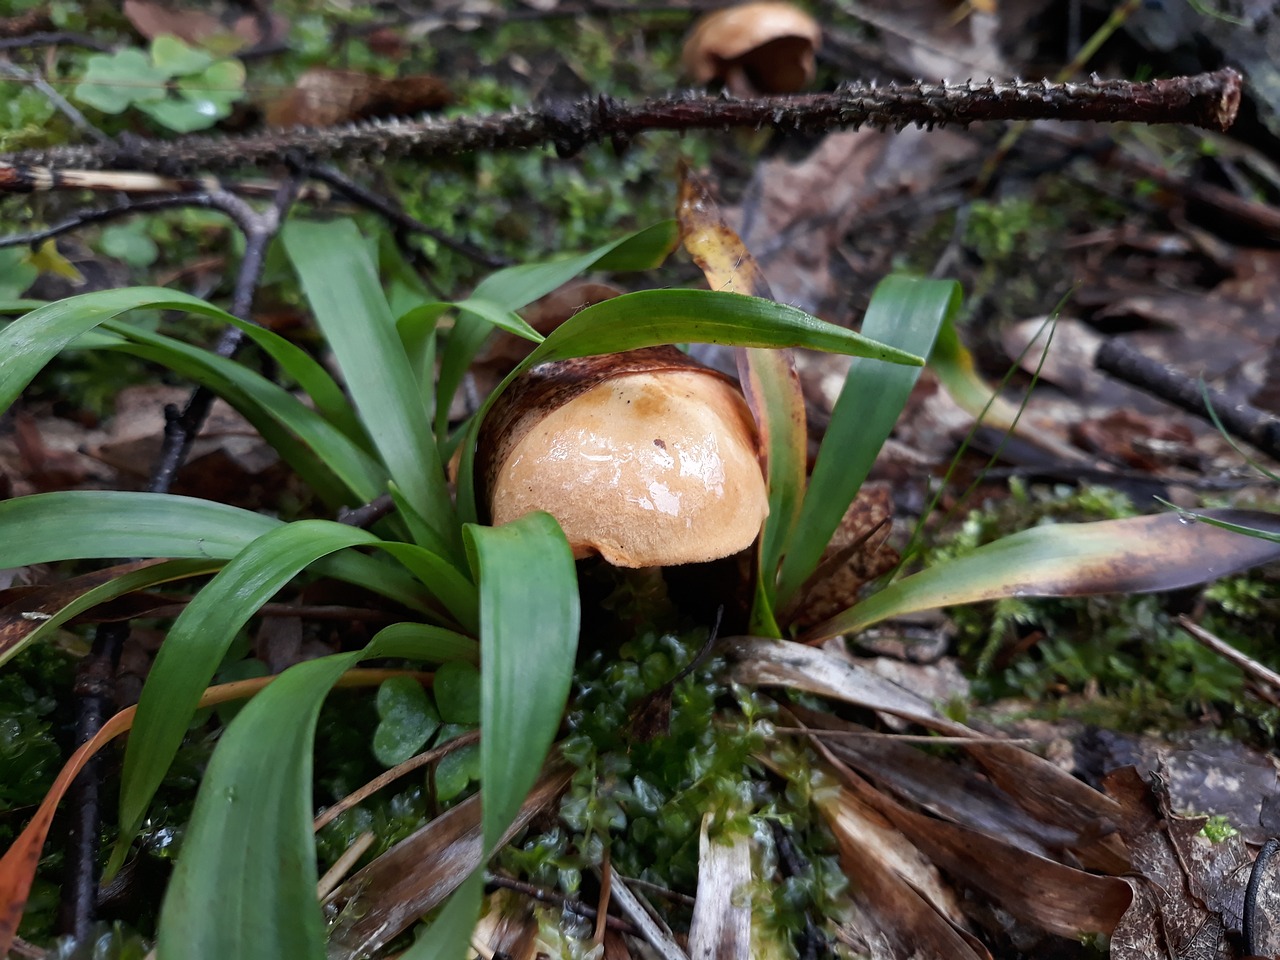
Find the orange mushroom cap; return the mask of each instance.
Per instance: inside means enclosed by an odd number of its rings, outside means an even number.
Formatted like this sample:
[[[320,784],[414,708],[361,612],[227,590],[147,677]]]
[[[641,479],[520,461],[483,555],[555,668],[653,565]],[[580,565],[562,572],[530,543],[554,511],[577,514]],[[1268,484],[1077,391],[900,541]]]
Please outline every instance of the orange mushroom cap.
[[[769,511],[754,422],[743,397],[731,380],[700,365],[673,348],[648,349],[549,364],[528,373],[502,397],[485,422],[478,451],[478,469],[493,524],[502,524],[539,509],[556,516],[578,558],[598,554],[614,566],[643,567],[702,562],[732,555],[753,544]]]

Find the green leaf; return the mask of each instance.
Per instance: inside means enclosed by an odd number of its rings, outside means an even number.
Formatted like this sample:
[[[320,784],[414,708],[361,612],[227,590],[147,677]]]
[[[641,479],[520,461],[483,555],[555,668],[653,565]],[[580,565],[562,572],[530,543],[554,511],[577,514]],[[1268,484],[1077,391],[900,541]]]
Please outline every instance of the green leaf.
[[[844,612],[808,631],[801,639],[810,644],[841,634],[853,633],[882,620],[924,610],[1007,597],[1068,596],[1172,590],[1203,583],[1280,558],[1280,544],[1245,536],[1206,522],[1188,522],[1179,514],[1164,514],[1089,523],[1045,525],[1016,533],[900,580]],[[1246,510],[1203,510],[1206,519],[1280,534],[1280,515]]]
[[[341,368],[355,406],[386,467],[415,513],[406,518],[411,524],[414,514],[424,519],[429,527],[413,531],[418,543],[440,555],[461,561],[460,534],[439,454],[411,368],[363,240],[353,223],[344,220],[326,224],[292,221],[283,230],[284,246],[299,276],[315,316]]]
[[[338,427],[279,386],[233,360],[130,324],[109,320],[102,329],[123,338],[122,342],[102,345],[156,362],[212,390],[239,411],[311,488],[331,506],[353,505],[374,499],[386,489],[386,470]]]
[[[141,287],[120,290],[102,291],[67,298],[41,307],[11,323],[0,334],[0,409],[7,409],[31,380],[50,360],[75,339],[100,324],[130,310],[145,308],[180,310],[231,322],[236,320],[231,315],[194,297],[162,288]]]
[[[74,89],[72,97],[80,102],[108,114],[120,114],[131,105],[163,100],[167,95],[166,84],[169,78],[165,71],[156,68],[142,51],[130,48],[121,50],[114,54],[97,54],[89,56],[81,81]]]
[[[327,521],[305,520],[272,529],[242,551],[194,597],[173,625],[160,648],[140,696],[135,723],[126,750],[121,788],[120,813],[121,834],[112,863],[118,866],[141,825],[154,794],[169,767],[202,695],[236,634],[259,608],[301,571],[319,558],[351,546],[378,542],[376,537],[365,531]]]
[[[443,633],[414,631],[416,625],[400,624],[381,631],[363,651],[309,661],[288,669],[248,704],[225,731],[205,774],[161,912],[158,935],[158,955],[206,960],[260,956],[318,959],[323,956],[323,925],[315,894],[317,877],[312,815],[312,747],[319,708],[332,685],[360,660],[377,657],[436,659],[442,642],[453,643]],[[456,893],[428,933],[427,943],[446,943],[450,951],[419,953],[423,940],[409,954],[419,956],[461,955],[478,915],[484,876],[478,870]]]
[[[379,654],[387,656],[403,656],[422,661],[446,663],[453,660],[464,660],[470,663],[477,663],[479,658],[479,644],[475,639],[443,628],[412,622],[402,622],[383,628],[378,634],[380,649],[396,649],[406,652]]]
[[[817,567],[823,553],[894,426],[920,374],[920,368],[856,360],[851,365],[818,454],[794,535],[785,550],[775,598],[778,608],[786,606]],[[960,308],[960,286],[953,281],[922,280],[892,275],[877,285],[863,324],[864,335],[924,357],[929,355],[942,324]]]
[[[120,556],[230,559],[263,534],[284,526],[281,521],[238,508],[200,499],[150,493],[107,491],[65,491],[0,501],[0,566],[11,567],[73,559],[91,559]],[[422,612],[430,610],[423,602],[422,587],[401,568],[378,558],[351,553],[325,558],[315,566],[316,572],[355,584]],[[414,548],[406,544],[387,544],[414,561]]]
[[[442,665],[434,676],[433,689],[442,719],[449,724],[474,725],[480,722],[481,686],[480,673],[471,663],[455,662]]]
[[[231,114],[234,104],[242,98],[245,70],[239,61],[229,60],[216,63],[198,75],[185,77],[176,82],[179,97],[148,104],[140,104],[139,108],[166,127],[180,133],[185,133],[208,128]]]
[[[215,572],[221,565],[221,561],[185,559],[159,563],[118,576],[79,595],[54,612],[41,617],[34,629],[22,636],[11,638],[7,631],[0,631],[0,665],[26,648],[52,635],[66,622],[102,603],[123,595],[159,584]]]
[[[654,345],[685,342],[707,342],[753,347],[785,347],[798,346],[922,367],[922,358],[825,322],[795,308],[777,302],[735,294],[693,290],[655,290],[628,294],[590,306],[564,322],[523,361],[486,400],[472,428],[473,433],[502,390],[525,369],[548,361],[628,350]],[[459,470],[458,487],[459,512],[467,519],[477,517],[473,476],[474,435],[463,449]]]
[[[234,957],[318,958],[323,956],[323,925],[316,897],[316,859],[312,817],[312,748],[319,709],[332,685],[360,660],[376,657],[432,658],[433,638],[413,635],[403,623],[379,632],[364,650],[301,663],[284,672],[245,706],[225,731],[205,773],[160,916],[158,952],[160,956],[213,960]]]
[[[751,632],[760,635],[781,635],[774,617],[773,590],[783,552],[799,520],[806,482],[808,440],[804,399],[791,350],[743,350],[739,360],[742,387],[757,421],[766,458],[769,513],[764,523],[759,550],[756,589],[751,621]]]
[[[468,301],[484,303],[500,314],[520,309],[589,269],[625,271],[649,269],[660,265],[675,246],[678,236],[674,220],[664,222],[611,242],[586,253],[570,256],[546,263],[517,265],[492,274],[476,287]],[[444,438],[449,407],[466,371],[492,331],[491,320],[475,309],[460,313],[449,336],[441,359],[435,421],[437,437]]]
[[[385,767],[393,767],[413,757],[441,725],[439,715],[419,683],[410,676],[391,677],[380,685],[376,699],[376,707],[380,722],[375,730],[372,747],[375,756]]]
[[[498,528],[468,525],[464,530],[468,551],[478,575],[482,655],[481,708],[482,832],[486,851],[492,851],[533,786],[561,721],[570,686],[578,638],[580,614],[575,565],[571,550],[557,522],[546,513],[533,513]]]
[[[434,773],[434,783],[437,801],[448,802],[462,793],[470,783],[480,778],[480,752],[478,744],[467,744],[447,754],[437,763]]]
[[[169,78],[198,73],[204,70],[214,62],[214,58],[207,53],[192,47],[177,37],[165,34],[155,38],[151,45],[151,61],[155,68]]]
[[[435,920],[410,948],[400,955],[400,960],[462,960],[466,955],[480,912],[484,887],[483,871],[476,871],[463,882],[444,904]]]
[[[105,255],[119,259],[136,268],[144,268],[155,262],[159,255],[158,247],[148,234],[145,221],[137,220],[131,223],[111,225],[103,229],[99,244],[101,250]]]

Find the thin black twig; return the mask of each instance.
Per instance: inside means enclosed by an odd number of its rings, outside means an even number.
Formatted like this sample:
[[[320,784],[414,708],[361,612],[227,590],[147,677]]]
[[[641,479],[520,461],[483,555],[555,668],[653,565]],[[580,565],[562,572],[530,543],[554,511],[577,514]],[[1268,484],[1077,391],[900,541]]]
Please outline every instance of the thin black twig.
[[[0,72],[20,81],[30,84],[49,100],[74,126],[100,144],[109,144],[112,140],[94,125],[40,74],[27,71],[5,60],[0,60]]]
[[[31,232],[0,237],[0,249],[17,246],[31,246],[90,225],[107,222],[136,214],[183,207],[219,208],[213,197],[209,192],[197,192],[150,197],[122,202],[114,206],[93,210],[79,211],[59,223]]]
[[[0,51],[4,51],[54,45],[73,46],[108,53],[114,50],[114,46],[87,35],[65,31],[41,31],[13,37],[0,38]]]
[[[1217,390],[1203,389],[1199,379],[1188,376],[1171,367],[1150,359],[1118,339],[1110,339],[1102,344],[1095,355],[1094,364],[1096,368],[1139,388],[1179,408],[1211,422],[1210,403],[1225,430],[1233,436],[1248,443],[1275,459],[1280,459],[1280,419],[1241,400],[1235,399]]]
[[[67,862],[60,920],[62,928],[82,942],[88,935],[96,907],[101,769],[96,761],[89,764],[72,785],[68,806],[74,813],[68,837]],[[210,191],[207,204],[227,214],[245,234],[245,251],[237,274],[231,313],[249,321],[253,297],[262,270],[266,249],[297,192],[298,181],[291,177],[281,184],[271,206],[259,213],[238,197],[223,190]],[[77,698],[76,736],[81,744],[98,732],[114,700],[114,677],[129,630],[127,621],[99,625],[91,652],[78,667],[75,690]],[[212,405],[213,394],[202,386],[194,390],[180,415],[174,407],[167,409],[162,452],[153,470],[148,490],[159,493],[168,491]],[[226,358],[235,353],[244,335],[234,327],[219,340],[216,351]]]
[[[81,944],[86,941],[94,918],[97,897],[101,786],[103,771],[103,756],[97,755],[88,762],[72,784],[66,808],[70,811],[63,872],[64,882],[59,911],[59,927]],[[124,644],[129,634],[128,622],[99,624],[89,655],[78,664],[73,691],[76,701],[76,747],[92,738],[101,728],[114,702],[114,678]]]
[[[282,182],[272,205],[261,212],[256,211],[242,199],[226,191],[216,191],[210,194],[212,205],[229,216],[245,235],[245,248],[232,299],[231,312],[242,319],[250,321],[253,295],[262,271],[267,246],[283,222],[284,214],[296,195],[299,183],[295,176]],[[185,407],[180,413],[174,407],[166,408],[166,422],[161,453],[149,487],[150,492],[167,492],[207,416],[215,398],[212,390],[199,386],[192,393]],[[245,336],[238,327],[231,327],[221,336],[213,351],[223,357],[233,356]]]
[[[495,874],[487,874],[485,879],[487,885],[511,890],[542,902],[554,904],[588,919],[597,919],[598,913],[596,908],[582,901],[536,885]],[[606,914],[606,924],[612,929],[635,936],[639,935],[638,929],[627,920]]]
[[[390,494],[383,494],[377,498],[357,508],[340,508],[337,514],[337,522],[363,529],[367,528],[375,522],[390,513],[395,509],[394,501]]]
[[[1027,82],[929,83],[845,86],[832,93],[739,100],[690,93],[636,103],[598,97],[479,117],[376,120],[333,128],[259,132],[243,136],[190,136],[167,141],[132,140],[107,146],[69,146],[25,151],[0,157],[0,191],[62,188],[58,171],[123,169],[169,173],[254,166],[407,156],[427,161],[461,153],[522,149],[552,144],[561,155],[571,155],[588,145],[608,140],[620,145],[648,131],[722,130],[732,127],[772,127],[784,133],[812,135],[839,128],[902,129],[911,124],[931,127],[988,121],[1048,119],[1105,122],[1170,123],[1225,129],[1234,121],[1241,97],[1241,76],[1227,68],[1211,73],[1139,83],[1096,78],[1080,83]]]
[[[318,165],[303,168],[306,174],[327,184],[336,192],[351,201],[376,212],[397,227],[412,233],[419,233],[428,236],[452,250],[490,269],[496,269],[511,265],[509,260],[489,253],[467,242],[458,240],[439,230],[428,225],[406,213],[393,201],[361,185],[330,166]]]

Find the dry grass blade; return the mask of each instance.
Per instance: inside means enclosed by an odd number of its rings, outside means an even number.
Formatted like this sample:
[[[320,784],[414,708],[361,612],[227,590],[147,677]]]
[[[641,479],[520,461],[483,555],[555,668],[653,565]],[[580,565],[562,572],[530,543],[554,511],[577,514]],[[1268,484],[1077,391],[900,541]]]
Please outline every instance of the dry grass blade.
[[[792,642],[739,637],[725,641],[725,650],[731,662],[730,677],[733,681],[755,686],[783,686],[837,699],[866,708],[886,712],[936,730],[958,736],[972,733],[966,726],[944,718],[929,702],[856,663],[819,649]]]
[[[698,893],[689,931],[689,954],[692,960],[752,960],[751,920],[752,905],[749,887],[752,879],[751,855],[749,837],[740,834],[716,839],[710,835],[716,816],[710,811],[703,816],[699,839]]]
[[[1090,932],[1111,933],[1131,903],[1131,890],[1126,882],[1117,878],[1096,876],[1026,851],[993,834],[982,833],[911,811],[879,792],[824,750],[843,783],[869,806],[885,817],[934,863],[969,886],[986,893],[998,906],[1020,919],[1059,936],[1074,937]]]
[[[954,892],[942,881],[935,868],[883,818],[846,788],[818,800],[818,805],[836,837],[843,871],[855,880],[854,901],[875,932],[873,936],[859,927],[862,951],[879,960],[906,958],[925,960],[991,960],[989,953],[973,936],[962,930],[963,912]]]
[[[329,956],[333,960],[351,960],[373,953],[440,903],[481,863],[483,847],[481,833],[481,795],[476,795],[437,817],[351,877],[330,896],[325,906],[338,914],[330,935]],[[569,782],[571,770],[559,763],[543,773],[503,838],[504,843],[561,794]]]

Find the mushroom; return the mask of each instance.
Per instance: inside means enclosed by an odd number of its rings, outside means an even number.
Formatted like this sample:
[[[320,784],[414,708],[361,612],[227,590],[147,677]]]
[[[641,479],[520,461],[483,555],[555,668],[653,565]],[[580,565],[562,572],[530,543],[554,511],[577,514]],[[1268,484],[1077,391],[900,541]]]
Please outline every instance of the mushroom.
[[[535,510],[546,510],[558,519],[578,559],[596,554],[617,567],[646,567],[698,563],[729,556],[749,547],[758,536],[769,509],[754,422],[742,394],[730,379],[697,363],[671,346],[543,364],[522,376],[501,397],[483,423],[477,451],[477,474],[492,523],[502,524]]]
[[[815,74],[815,52],[821,43],[821,28],[811,16],[787,2],[751,2],[707,14],[696,23],[683,48],[682,61],[685,72],[699,85],[721,80],[734,95],[746,96],[797,92],[811,83]]]

